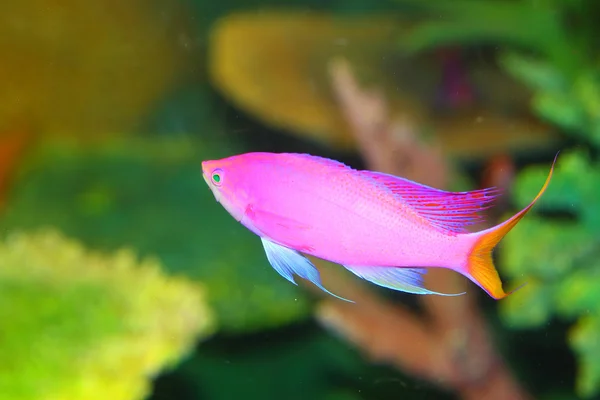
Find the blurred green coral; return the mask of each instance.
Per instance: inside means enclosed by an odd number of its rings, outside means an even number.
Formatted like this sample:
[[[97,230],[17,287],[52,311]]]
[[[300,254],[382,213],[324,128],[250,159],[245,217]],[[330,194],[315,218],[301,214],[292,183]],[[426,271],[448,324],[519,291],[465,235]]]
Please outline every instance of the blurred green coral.
[[[575,72],[564,70],[550,60],[532,57],[513,52],[507,52],[501,60],[506,69],[536,91],[531,104],[539,116],[567,130],[582,139],[591,141],[596,146],[600,145],[600,71],[596,62],[591,62]]]
[[[570,344],[578,358],[580,372],[577,379],[577,390],[580,395],[591,396],[600,392],[600,291],[600,264],[599,260],[600,228],[598,222],[600,198],[600,168],[589,160],[586,152],[579,150],[559,155],[555,174],[547,192],[539,204],[539,210],[548,210],[569,215],[563,218],[545,218],[539,215],[529,215],[505,239],[500,249],[502,272],[517,281],[530,282],[523,290],[503,301],[500,309],[506,323],[514,327],[537,327],[546,323],[553,317],[576,321],[570,332]],[[543,181],[543,176],[547,171],[547,166],[534,166],[524,169],[518,177],[514,191],[516,206],[522,207],[529,203]]]
[[[166,269],[205,283],[209,303],[215,310],[219,329],[229,332],[249,332],[283,325],[309,316],[309,301],[302,289],[282,279],[269,265],[259,240],[236,221],[218,204],[201,176],[200,162],[205,159],[214,159],[242,151],[233,144],[224,144],[222,138],[216,138],[205,133],[201,142],[186,137],[172,138],[133,138],[102,142],[94,146],[81,146],[74,141],[54,139],[43,142],[19,172],[9,196],[5,213],[0,219],[0,230],[31,229],[43,226],[55,226],[68,235],[77,238],[91,248],[112,251],[125,245],[134,247],[142,255],[157,255]]]
[[[426,14],[436,16],[419,25],[409,34],[399,38],[401,47],[406,50],[416,52],[446,45],[470,43],[502,45],[499,62],[506,70],[534,91],[531,103],[533,110],[542,118],[553,123],[584,140],[593,142],[596,146],[600,145],[600,60],[597,55],[598,43],[593,29],[598,25],[593,15],[594,3],[587,0],[549,0],[544,2],[525,0],[509,1],[449,0],[433,0],[426,2],[415,0],[397,0],[398,4],[411,5]],[[528,28],[524,29],[514,28],[519,26]],[[573,29],[572,25],[577,25],[577,29]]]
[[[529,287],[528,299],[517,296],[504,302],[502,310],[506,320],[518,326],[539,326],[554,316],[576,321],[569,334],[569,343],[577,357],[580,371],[577,376],[577,394],[587,397],[600,393],[600,295],[597,289],[600,285],[599,247],[600,243],[600,165],[590,157],[591,153],[580,148],[560,157],[555,176],[540,206],[572,217],[561,220],[551,218],[529,217],[506,240],[502,251],[504,272],[520,280],[524,276],[535,284]],[[560,127],[565,132],[592,148],[600,149],[600,73],[596,52],[587,52],[584,37],[571,38],[571,56],[540,52],[535,56],[510,51],[505,53],[500,61],[508,71],[534,90],[531,107],[542,118]],[[519,175],[514,195],[518,206],[523,206],[530,201],[544,172],[542,167],[530,167]]]
[[[560,15],[552,1],[544,2],[525,0],[508,1],[504,0],[491,1],[471,0],[396,0],[397,4],[423,13],[427,18],[424,23],[417,26],[411,34],[405,37],[399,38],[402,47],[410,51],[421,51],[440,46],[488,41],[496,41],[502,43],[536,48],[548,53],[553,53],[563,45]],[[527,27],[521,30],[517,27]]]
[[[555,125],[582,144],[574,151],[564,152],[559,158],[554,176],[546,193],[536,207],[537,211],[551,211],[555,217],[530,214],[499,245],[500,260],[499,266],[503,273],[516,281],[529,283],[524,289],[500,303],[500,310],[505,322],[515,328],[538,327],[557,317],[575,322],[569,334],[569,343],[577,357],[580,371],[577,375],[577,394],[588,397],[600,393],[600,290],[600,251],[600,165],[589,155],[600,147],[600,72],[595,29],[597,22],[592,1],[582,0],[569,1],[551,0],[542,2],[525,0],[512,1],[438,0],[423,2],[412,0],[397,0],[399,4],[411,4],[427,14],[436,16],[405,37],[401,43],[406,50],[417,51],[456,43],[502,44],[499,61],[503,68],[532,90],[531,108],[541,118]],[[517,177],[514,190],[515,208],[525,207],[538,192],[548,172],[548,165],[526,167]]]
[[[149,394],[151,378],[162,370],[179,362],[194,346],[199,338],[204,338],[215,330],[213,312],[207,307],[203,286],[186,279],[166,276],[157,260],[150,258],[138,261],[132,251],[125,249],[109,254],[91,252],[75,241],[65,237],[56,230],[45,229],[34,233],[11,233],[0,245],[0,397],[14,400],[37,399],[143,399]]]

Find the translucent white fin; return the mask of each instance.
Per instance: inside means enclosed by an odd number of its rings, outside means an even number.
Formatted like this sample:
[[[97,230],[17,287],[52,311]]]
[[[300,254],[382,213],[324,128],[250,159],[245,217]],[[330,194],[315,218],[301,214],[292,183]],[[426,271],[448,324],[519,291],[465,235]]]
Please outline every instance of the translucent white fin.
[[[295,284],[293,273],[311,282],[325,292],[339,299],[350,302],[354,302],[331,293],[323,287],[318,269],[313,265],[311,261],[297,251],[282,246],[274,243],[263,237],[261,239],[269,262],[274,269],[282,276],[289,281]]]
[[[432,294],[444,296],[458,296],[466,293],[448,294],[432,291],[423,287],[423,275],[427,273],[426,268],[410,268],[388,267],[349,266],[345,265],[343,266],[361,278],[378,285],[387,288],[414,294]]]

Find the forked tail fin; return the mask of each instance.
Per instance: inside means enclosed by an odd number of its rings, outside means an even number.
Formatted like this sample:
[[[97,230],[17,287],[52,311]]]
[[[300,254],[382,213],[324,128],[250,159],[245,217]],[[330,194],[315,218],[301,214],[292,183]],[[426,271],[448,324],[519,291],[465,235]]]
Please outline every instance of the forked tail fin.
[[[537,195],[530,204],[505,222],[483,231],[473,234],[475,238],[474,244],[467,258],[463,273],[466,276],[488,293],[492,297],[497,300],[504,298],[522,287],[522,285],[508,293],[504,292],[501,281],[492,259],[492,251],[495,247],[502,239],[528,212],[542,195],[546,189],[550,181],[558,155],[557,153],[547,178],[543,186]]]

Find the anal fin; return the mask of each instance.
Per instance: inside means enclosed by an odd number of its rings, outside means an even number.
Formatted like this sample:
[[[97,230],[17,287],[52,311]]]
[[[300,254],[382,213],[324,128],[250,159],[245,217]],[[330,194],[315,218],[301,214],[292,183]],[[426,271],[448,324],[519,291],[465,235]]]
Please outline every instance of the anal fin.
[[[272,242],[262,236],[261,238],[268,260],[271,265],[279,274],[292,283],[297,284],[294,280],[293,274],[295,274],[311,282],[325,292],[339,299],[350,302],[354,302],[336,295],[325,289],[321,282],[320,274],[317,268],[313,265],[311,261],[297,251],[288,248]]]
[[[387,288],[404,292],[423,295],[430,294],[445,296],[458,296],[466,293],[448,294],[432,291],[423,287],[423,276],[428,271],[424,268],[375,267],[363,266],[350,266],[344,265],[344,267],[359,277],[377,285]]]

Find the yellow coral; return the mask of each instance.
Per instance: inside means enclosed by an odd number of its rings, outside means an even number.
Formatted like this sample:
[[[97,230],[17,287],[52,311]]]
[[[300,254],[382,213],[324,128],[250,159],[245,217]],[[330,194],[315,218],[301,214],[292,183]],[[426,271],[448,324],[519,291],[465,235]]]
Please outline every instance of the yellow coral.
[[[165,3],[159,6],[140,0],[127,1],[111,0],[96,2],[37,0],[3,0],[0,16],[0,52],[2,59],[0,66],[0,122],[11,124],[25,124],[40,133],[79,133],[91,136],[113,132],[132,132],[153,105],[177,80],[184,69],[187,55],[184,46],[176,46],[186,34],[182,31],[183,15],[176,3]],[[8,128],[0,125],[0,130]]]
[[[357,144],[333,92],[328,63],[339,56],[348,59],[362,86],[376,88],[384,93],[389,105],[390,119],[399,121],[423,134],[429,130],[447,155],[470,159],[508,151],[525,151],[529,149],[552,148],[559,137],[546,126],[537,121],[517,115],[501,115],[489,108],[524,106],[529,102],[529,93],[495,70],[478,66],[469,72],[478,92],[485,93],[485,105],[476,105],[460,113],[454,112],[447,116],[436,115],[428,106],[438,94],[440,72],[434,55],[405,58],[398,51],[398,38],[408,35],[416,24],[402,19],[402,15],[336,16],[327,13],[287,11],[235,12],[219,20],[212,29],[209,52],[209,74],[216,87],[236,105],[270,125],[327,144],[351,150]]]
[[[147,259],[139,262],[131,250],[122,250],[110,256],[88,251],[78,243],[51,229],[34,234],[12,234],[0,246],[0,398],[64,400],[83,399],[110,399],[123,400],[142,399],[148,395],[150,379],[162,369],[174,364],[190,351],[199,338],[209,335],[214,329],[213,314],[206,304],[202,287],[185,279],[165,276],[157,259]]]
[[[353,61],[368,58],[367,65],[377,59],[382,63],[400,28],[395,19],[387,17],[354,18],[336,18],[327,14],[311,12],[307,13],[264,11],[258,13],[242,12],[226,16],[214,26],[211,37],[209,60],[209,72],[213,81],[232,101],[268,123],[284,129],[306,133],[316,139],[347,147],[354,144],[348,127],[334,99],[327,70],[327,59],[337,55],[352,56]],[[368,73],[373,69],[371,65],[362,72]],[[381,72],[381,64],[374,67]],[[408,101],[403,104],[409,108]]]

